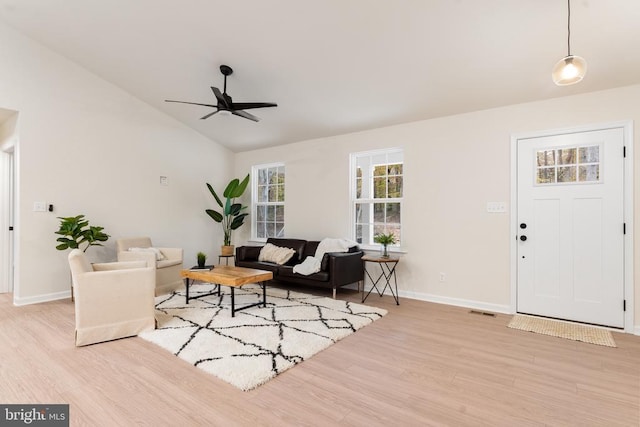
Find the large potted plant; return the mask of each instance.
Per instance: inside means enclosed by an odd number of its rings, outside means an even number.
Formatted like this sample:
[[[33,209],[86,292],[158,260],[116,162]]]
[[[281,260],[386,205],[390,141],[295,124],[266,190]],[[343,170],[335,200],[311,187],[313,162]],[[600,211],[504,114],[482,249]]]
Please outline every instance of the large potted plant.
[[[55,248],[59,250],[73,249],[80,248],[85,252],[91,246],[103,246],[101,243],[107,241],[110,236],[103,232],[104,227],[89,225],[89,221],[85,219],[85,215],[80,215],[73,217],[57,217],[61,220],[59,230],[54,233],[60,235],[56,240],[59,244]],[[80,247],[85,244],[84,248]]]
[[[236,202],[236,199],[242,196],[248,185],[250,177],[248,173],[242,182],[237,178],[230,181],[222,194],[225,199],[224,203],[209,183],[205,184],[222,210],[218,211],[211,209],[206,209],[206,212],[213,220],[222,225],[224,237],[224,244],[221,248],[221,255],[232,255],[234,248],[231,243],[232,232],[242,226],[248,213],[244,212],[248,207]]]

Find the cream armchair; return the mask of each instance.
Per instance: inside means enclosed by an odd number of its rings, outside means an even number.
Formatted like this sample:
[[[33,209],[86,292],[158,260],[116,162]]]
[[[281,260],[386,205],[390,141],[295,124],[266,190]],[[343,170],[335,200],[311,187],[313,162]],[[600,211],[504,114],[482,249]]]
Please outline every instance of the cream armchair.
[[[144,261],[103,263],[90,265],[83,251],[74,248],[68,257],[75,293],[75,345],[80,346],[137,335],[141,332],[156,328],[154,315],[155,305],[154,297],[155,279],[154,269]]]
[[[158,295],[168,293],[183,286],[183,281],[179,273],[183,268],[183,248],[157,248],[152,246],[151,239],[147,237],[138,237],[136,238],[125,238],[116,240],[117,260],[124,261],[145,260],[156,267],[156,287],[155,294]]]

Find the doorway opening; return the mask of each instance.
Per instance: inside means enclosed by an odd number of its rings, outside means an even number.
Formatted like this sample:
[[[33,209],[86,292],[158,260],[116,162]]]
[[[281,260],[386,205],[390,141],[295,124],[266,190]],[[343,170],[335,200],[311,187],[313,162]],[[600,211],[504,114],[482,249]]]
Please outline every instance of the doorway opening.
[[[14,285],[15,281],[15,252],[16,186],[16,156],[18,137],[17,127],[18,119],[18,113],[12,110],[0,109],[0,293],[15,293]]]

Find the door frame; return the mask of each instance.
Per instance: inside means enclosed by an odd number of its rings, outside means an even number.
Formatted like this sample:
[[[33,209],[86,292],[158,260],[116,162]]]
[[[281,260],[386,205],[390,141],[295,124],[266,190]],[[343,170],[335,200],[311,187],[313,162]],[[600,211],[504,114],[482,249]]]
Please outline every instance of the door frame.
[[[518,202],[517,168],[518,162],[518,140],[583,132],[622,128],[626,155],[624,162],[624,221],[626,225],[626,232],[624,238],[624,294],[626,302],[626,310],[624,314],[624,331],[628,333],[634,333],[634,254],[633,239],[634,235],[633,216],[633,185],[634,163],[633,147],[634,143],[633,136],[633,124],[632,120],[588,125],[565,128],[513,134],[511,136],[511,194],[510,202],[511,206],[510,223],[510,310],[513,315],[517,312],[517,252],[518,214],[517,210]]]

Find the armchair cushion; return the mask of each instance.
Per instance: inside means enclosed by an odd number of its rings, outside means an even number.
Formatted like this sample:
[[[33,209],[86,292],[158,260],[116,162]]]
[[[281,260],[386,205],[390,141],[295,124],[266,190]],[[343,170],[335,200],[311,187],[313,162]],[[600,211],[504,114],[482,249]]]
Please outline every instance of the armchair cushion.
[[[155,256],[157,261],[161,261],[166,259],[165,255],[164,255],[160,249],[152,247],[143,247],[145,248],[137,247],[131,247],[127,249],[127,250],[131,252],[150,252],[154,254]]]

